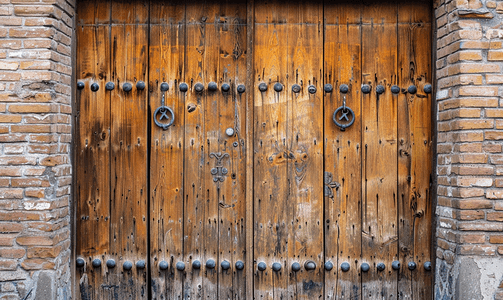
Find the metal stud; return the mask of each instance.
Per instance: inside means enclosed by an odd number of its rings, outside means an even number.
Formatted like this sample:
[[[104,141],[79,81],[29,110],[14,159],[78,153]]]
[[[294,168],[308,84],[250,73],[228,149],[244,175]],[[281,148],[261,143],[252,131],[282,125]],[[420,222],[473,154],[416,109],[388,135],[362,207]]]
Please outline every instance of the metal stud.
[[[371,89],[370,85],[366,84],[363,84],[361,87],[361,91],[365,94],[369,94],[371,90]]]
[[[301,269],[301,265],[297,262],[294,262],[292,265],[292,271],[297,272]]]
[[[350,270],[350,264],[346,262],[343,262],[341,265],[341,270],[344,272],[346,272]]]
[[[392,264],[392,269],[395,270],[399,270],[400,268],[400,262],[398,261],[393,261]]]
[[[99,90],[99,85],[97,83],[93,83],[92,85],[91,83],[91,91],[95,92]]]
[[[218,88],[217,83],[213,82],[210,82],[208,85],[208,90],[211,91],[216,91]]]
[[[109,91],[113,90],[115,88],[115,84],[112,82],[107,82],[105,86],[105,89]]]
[[[292,91],[295,93],[299,93],[301,89],[300,85],[296,84],[295,83],[292,87]]]
[[[398,94],[400,91],[400,87],[396,86],[398,85],[393,85],[391,88],[391,92],[394,94]]]
[[[425,262],[424,264],[424,268],[426,271],[430,271],[432,268],[431,262],[427,261],[429,262]]]
[[[339,87],[341,88],[339,89],[341,93],[347,93],[349,90],[349,86],[347,84],[343,84]]]
[[[226,129],[225,132],[227,136],[231,137],[233,136],[235,131],[234,130],[232,127],[230,127]]]
[[[238,142],[233,142],[233,146],[235,147],[238,147]]]
[[[167,270],[169,266],[168,262],[167,262],[163,260],[163,262],[162,260],[159,264],[159,269],[162,270]]]
[[[325,262],[324,266],[327,271],[331,271],[333,268],[334,267],[332,262],[328,261],[329,262]]]
[[[235,264],[236,269],[239,270],[243,270],[244,268],[244,263],[241,261],[237,261]]]
[[[230,85],[226,83],[224,83],[221,88],[223,92],[228,92],[230,89]]]
[[[145,82],[141,81],[138,81],[136,84],[136,88],[139,90],[144,90],[146,85],[145,86]]]
[[[194,88],[195,92],[199,93],[203,92],[204,88],[204,87],[202,83],[196,83],[194,86]]]
[[[244,85],[238,85],[237,89],[238,93],[244,93],[246,89]]]
[[[333,90],[333,86],[330,84],[325,84],[324,87],[324,91],[327,93],[331,93]]]
[[[305,265],[304,263],[304,268],[309,271],[311,270],[315,270],[316,268],[316,263],[313,261],[306,261]]]
[[[80,91],[81,90],[85,87],[85,83],[81,81],[78,81],[77,83],[77,87]]]
[[[427,84],[423,87],[423,91],[428,94],[430,94],[432,91],[432,86],[431,84]]]
[[[132,262],[128,261],[125,261],[123,264],[123,269],[126,270],[131,270],[133,265],[132,266]]]
[[[162,84],[161,82],[160,88],[161,92],[165,92],[169,90],[169,84],[165,82],[163,82]]]
[[[115,260],[114,259],[111,259],[107,260],[106,264],[108,268],[115,268],[116,264]]]
[[[184,83],[180,83],[179,88],[180,91],[183,92],[187,92],[188,90],[188,86],[187,84],[183,82]]]
[[[308,88],[308,92],[311,94],[315,94],[317,90],[317,89],[314,85],[310,85]]]
[[[96,268],[100,267],[101,265],[101,260],[97,258],[92,261],[92,266]]]
[[[185,263],[183,262],[177,262],[176,265],[176,269],[180,271],[184,271],[185,269]]]
[[[281,92],[283,90],[283,86],[282,84],[278,82],[279,83],[275,83],[274,86],[274,90],[277,92]]]
[[[209,269],[214,269],[216,264],[215,265],[215,261],[212,259],[208,259],[206,263],[206,268]]]
[[[377,266],[377,270],[380,271],[384,271],[385,269],[385,264],[383,263],[378,263]]]
[[[201,268],[201,262],[198,260],[194,260],[192,264],[192,268],[194,269],[198,269],[197,270]]]
[[[77,258],[76,262],[76,266],[80,268],[83,267],[84,267],[85,263],[85,260],[84,259],[79,257],[80,258]]]
[[[260,271],[262,271],[266,270],[266,266],[265,262],[259,262],[257,268],[258,266],[258,270]]]
[[[223,270],[228,270],[230,268],[230,264],[229,262],[224,260],[224,261],[221,262],[221,266]]]
[[[362,272],[368,272],[370,268],[369,264],[367,263],[362,263],[361,268]]]
[[[407,92],[411,94],[415,94],[417,91],[417,89],[415,85],[412,85],[408,87]]]
[[[137,261],[136,264],[136,268],[140,269],[144,269],[146,265],[145,261],[143,260],[139,260],[141,261]]]
[[[268,88],[266,83],[260,83],[258,89],[259,87],[259,91],[263,92],[267,91]]]
[[[376,92],[377,94],[381,94],[385,92],[385,87],[382,85],[377,85],[376,88]]]
[[[282,266],[281,265],[280,263],[276,262],[272,264],[272,270],[276,272],[279,272],[280,271]]]
[[[124,83],[123,86],[123,90],[126,92],[130,92],[132,89],[132,84],[130,83]]]
[[[408,265],[408,269],[411,270],[411,271],[416,269],[416,263],[414,262],[409,262]]]

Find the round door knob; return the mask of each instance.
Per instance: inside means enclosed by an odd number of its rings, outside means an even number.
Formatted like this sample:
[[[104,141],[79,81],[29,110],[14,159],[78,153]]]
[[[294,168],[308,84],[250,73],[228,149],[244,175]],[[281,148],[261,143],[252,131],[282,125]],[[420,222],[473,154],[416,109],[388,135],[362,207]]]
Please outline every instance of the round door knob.
[[[216,264],[215,265],[215,261],[212,259],[208,259],[210,260],[207,260],[206,264],[206,268],[209,269],[214,269]]]
[[[81,81],[78,81],[77,84],[77,88],[80,90],[84,88],[85,87],[85,83]]]
[[[204,88],[204,87],[202,83],[196,83],[194,87],[194,90],[198,93],[199,93],[203,92]]]
[[[201,267],[201,262],[198,260],[194,260],[192,264],[192,268],[195,269],[200,269]]]
[[[145,82],[141,81],[138,81],[136,84],[136,88],[139,90],[144,90],[146,85],[145,86]]]
[[[310,85],[308,88],[308,92],[311,94],[315,94],[317,90],[317,89],[314,85]]]
[[[165,92],[169,90],[169,84],[165,82],[163,82],[162,84],[161,82],[160,89],[163,92]]]
[[[361,88],[361,91],[365,94],[369,94],[371,90],[371,89],[370,85],[366,84],[363,84]]]
[[[77,258],[76,262],[76,266],[79,268],[84,267],[85,263],[85,260],[84,259],[79,257],[80,258]]]
[[[392,264],[392,269],[395,270],[399,270],[400,268],[400,262],[398,261],[393,261]]]
[[[324,91],[327,93],[331,93],[333,90],[333,86],[330,84],[325,84],[324,87]]]
[[[267,91],[267,84],[265,83],[260,83],[259,86],[259,91],[263,92]]]
[[[299,93],[301,89],[300,85],[296,84],[295,83],[292,87],[292,91],[295,93]]]
[[[367,263],[363,263],[361,266],[362,273],[363,272],[368,272],[370,268],[369,264]]]
[[[176,265],[176,269],[180,271],[184,271],[185,269],[185,263],[183,262],[177,262]]]
[[[163,260],[163,262],[162,260],[159,264],[159,269],[162,270],[167,270],[169,266],[168,262],[167,262]]]
[[[224,270],[228,270],[230,267],[230,263],[227,261],[222,261],[221,264],[222,269]]]
[[[350,264],[346,262],[343,262],[341,265],[341,270],[344,272],[346,272],[350,270]]]
[[[426,271],[430,271],[432,268],[431,262],[427,261],[429,262],[425,262],[424,264],[424,268]]]
[[[244,85],[238,85],[237,89],[238,93],[244,93],[246,89]]]
[[[187,84],[183,82],[184,83],[180,83],[179,88],[180,91],[183,92],[187,92],[188,90],[188,86]]]
[[[378,263],[377,266],[376,265],[378,271],[384,271],[385,269],[385,264],[383,263]]]
[[[307,261],[304,266],[306,270],[311,271],[311,270],[315,270],[316,269],[316,265],[315,262],[311,261]]]
[[[301,269],[301,265],[297,262],[294,262],[292,265],[292,271],[297,272]]]
[[[208,85],[208,90],[211,91],[216,91],[218,88],[217,84],[214,82],[210,82]]]
[[[258,270],[260,271],[262,271],[266,270],[266,266],[265,262],[259,262],[257,268],[258,266]]]
[[[331,271],[333,268],[334,267],[332,262],[328,261],[326,262],[325,262],[324,266],[327,271]]]
[[[95,92],[99,90],[99,85],[97,83],[93,83],[91,86],[91,91]]]
[[[408,87],[407,92],[411,94],[415,94],[417,91],[417,89],[415,85],[412,85]]]
[[[377,85],[376,88],[376,93],[379,94],[383,94],[385,91],[385,87],[382,85]]]
[[[396,86],[398,85],[393,85],[391,88],[391,92],[394,94],[398,94],[400,91],[400,87]]]
[[[408,265],[408,269],[411,270],[411,271],[416,269],[416,263],[414,262],[409,262]]]
[[[132,89],[132,85],[129,83],[124,83],[123,86],[123,90],[126,92],[130,92]]]
[[[276,262],[274,264],[273,262],[272,269],[273,271],[278,272],[280,271],[282,266],[281,265],[280,263]]]
[[[100,267],[101,265],[101,260],[97,258],[92,261],[92,266],[96,268]]]
[[[432,86],[431,84],[427,84],[423,87],[423,91],[428,94],[430,94],[432,91]]]
[[[115,84],[112,82],[107,82],[105,86],[105,89],[109,91],[113,90],[115,88]]]
[[[116,264],[115,260],[111,259],[110,259],[108,260],[107,260],[106,264],[108,268],[113,268],[117,265]]]
[[[274,88],[275,91],[277,92],[281,92],[283,89],[283,85],[280,83],[275,83]]]
[[[131,270],[133,265],[132,266],[132,262],[128,261],[125,261],[123,264],[123,269],[126,270]]]
[[[243,270],[244,268],[244,263],[241,261],[237,261],[235,264],[236,269],[239,270]]]
[[[139,269],[144,269],[146,265],[145,261],[143,260],[138,261],[136,263],[136,267]]]
[[[224,83],[221,88],[223,92],[228,92],[230,89],[230,85],[226,83]]]
[[[349,86],[346,84],[342,84],[340,87],[340,92],[343,93],[347,93],[349,90]]]

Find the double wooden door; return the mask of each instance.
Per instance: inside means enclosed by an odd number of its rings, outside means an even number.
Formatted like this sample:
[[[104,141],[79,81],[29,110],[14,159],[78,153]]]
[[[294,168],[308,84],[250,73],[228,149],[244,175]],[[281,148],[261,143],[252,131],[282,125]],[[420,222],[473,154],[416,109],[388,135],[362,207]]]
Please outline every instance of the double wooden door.
[[[413,1],[323,1],[149,1],[93,0],[78,2],[77,22],[76,138],[75,143],[76,297],[80,299],[427,299],[432,298],[431,243],[432,208],[430,186],[432,150],[431,119],[431,10],[429,2]]]

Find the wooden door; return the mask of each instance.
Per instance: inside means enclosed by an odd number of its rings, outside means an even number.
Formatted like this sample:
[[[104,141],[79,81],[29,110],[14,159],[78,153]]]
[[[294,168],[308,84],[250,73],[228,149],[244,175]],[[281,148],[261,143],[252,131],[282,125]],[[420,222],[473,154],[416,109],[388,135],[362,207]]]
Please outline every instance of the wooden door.
[[[77,6],[77,78],[75,159],[77,178],[75,187],[76,215],[76,298],[81,299],[381,299],[427,299],[432,297],[431,204],[431,8],[428,2],[360,1],[198,1],[86,0]]]

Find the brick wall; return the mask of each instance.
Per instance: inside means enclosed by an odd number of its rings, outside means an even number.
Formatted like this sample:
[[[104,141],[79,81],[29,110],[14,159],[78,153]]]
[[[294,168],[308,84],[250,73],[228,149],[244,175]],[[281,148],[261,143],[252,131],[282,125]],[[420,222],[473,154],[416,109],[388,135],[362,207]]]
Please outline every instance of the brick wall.
[[[435,2],[437,33],[437,73],[438,133],[437,138],[438,166],[437,249],[436,299],[503,299],[503,260],[503,156],[502,148],[503,138],[503,102],[500,97],[503,93],[503,46],[503,1],[462,0],[445,0]]]
[[[31,292],[29,299],[70,299],[70,219],[69,212],[71,177],[70,152],[71,143],[71,74],[71,44],[73,27],[74,1],[56,0],[0,0],[0,299],[21,299]]]

